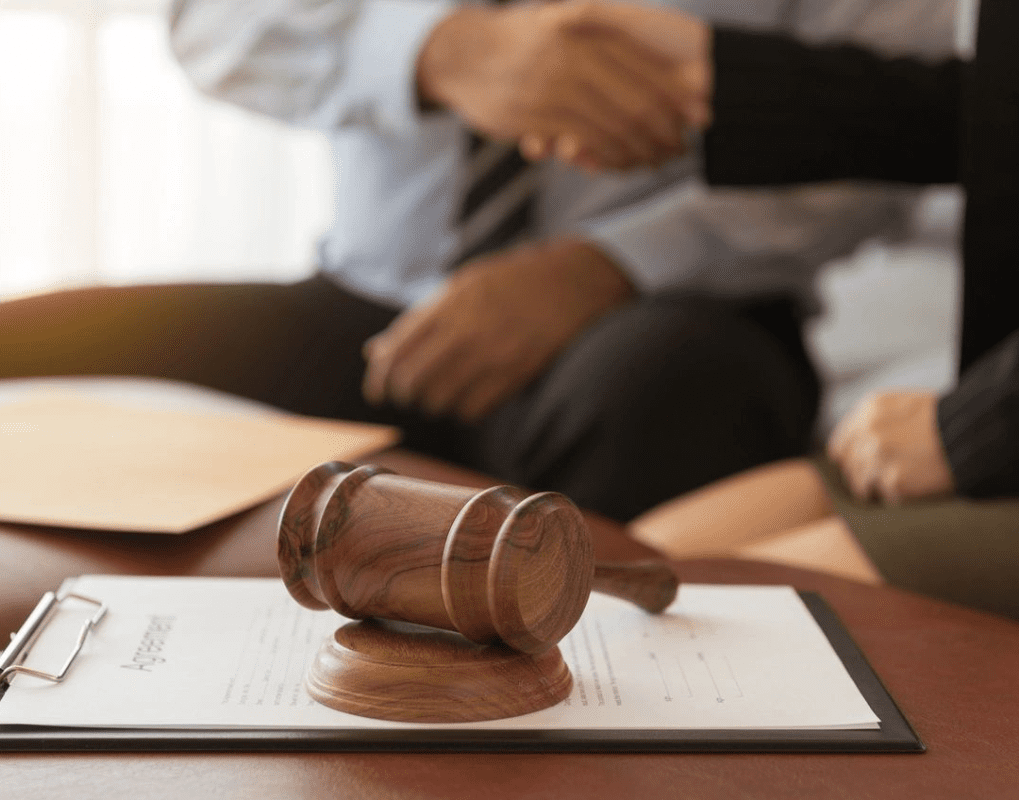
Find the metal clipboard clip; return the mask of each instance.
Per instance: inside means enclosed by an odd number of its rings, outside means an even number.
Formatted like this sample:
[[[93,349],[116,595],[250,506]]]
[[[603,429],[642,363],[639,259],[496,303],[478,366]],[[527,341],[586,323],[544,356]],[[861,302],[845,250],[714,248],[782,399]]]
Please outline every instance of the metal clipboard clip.
[[[46,593],[18,631],[12,635],[10,643],[0,656],[0,692],[15,674],[25,674],[57,683],[63,680],[83,647],[90,633],[106,614],[107,606],[98,600],[71,592],[62,592],[58,595],[51,591]],[[52,673],[25,667],[21,663],[41,633],[63,604],[70,600],[76,600],[96,607],[95,611],[82,625],[70,652],[59,671]]]

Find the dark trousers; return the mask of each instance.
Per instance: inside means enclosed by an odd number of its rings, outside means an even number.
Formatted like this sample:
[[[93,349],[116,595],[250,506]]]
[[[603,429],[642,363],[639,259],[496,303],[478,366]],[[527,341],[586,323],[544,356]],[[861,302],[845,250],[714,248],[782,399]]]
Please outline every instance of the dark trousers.
[[[0,303],[0,378],[58,375],[118,375],[157,377],[197,383],[303,414],[396,424],[405,431],[405,446],[487,472],[501,480],[534,489],[562,491],[580,505],[623,521],[670,497],[750,466],[808,451],[819,386],[803,347],[793,304],[782,298],[749,306],[676,294],[644,298],[609,314],[580,335],[542,376],[476,427],[365,404],[360,394],[363,340],[386,327],[399,311],[358,298],[318,275],[297,284],[203,284],[93,288],[54,293]]]

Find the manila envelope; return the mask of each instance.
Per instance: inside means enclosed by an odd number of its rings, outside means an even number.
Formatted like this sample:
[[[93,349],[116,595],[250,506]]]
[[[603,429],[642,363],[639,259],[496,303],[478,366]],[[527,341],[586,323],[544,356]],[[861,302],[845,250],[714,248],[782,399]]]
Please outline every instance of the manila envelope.
[[[169,534],[186,532],[251,507],[288,489],[307,471],[323,461],[353,459],[394,444],[400,436],[396,428],[275,413],[244,414],[140,408],[116,404],[70,392],[48,390],[0,407],[0,521],[80,528]]]

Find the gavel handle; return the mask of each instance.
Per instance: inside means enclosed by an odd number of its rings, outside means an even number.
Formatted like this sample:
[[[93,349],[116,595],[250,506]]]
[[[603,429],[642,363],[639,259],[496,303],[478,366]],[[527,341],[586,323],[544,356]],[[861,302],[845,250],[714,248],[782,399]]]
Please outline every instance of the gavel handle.
[[[595,567],[593,590],[627,600],[651,613],[659,613],[669,606],[676,598],[679,582],[678,576],[668,565],[660,561],[645,561],[615,564],[597,563]]]

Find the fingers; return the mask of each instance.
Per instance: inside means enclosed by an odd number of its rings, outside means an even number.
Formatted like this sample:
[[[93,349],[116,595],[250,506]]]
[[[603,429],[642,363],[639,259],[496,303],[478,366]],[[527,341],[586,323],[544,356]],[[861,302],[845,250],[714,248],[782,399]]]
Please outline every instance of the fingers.
[[[632,137],[642,138],[659,149],[659,158],[685,151],[689,132],[706,128],[711,119],[710,90],[713,76],[710,58],[710,30],[698,20],[673,11],[634,6],[601,6],[581,17],[578,28],[589,30],[599,37],[597,67],[610,70],[591,75],[610,97],[629,125]]]
[[[844,481],[853,497],[862,502],[880,501],[889,504],[900,504],[907,499],[903,470],[900,464],[883,460],[879,457],[871,457],[861,451],[860,456],[842,463],[841,467]]]
[[[439,330],[392,369],[389,382],[389,399],[393,404],[403,408],[417,408],[431,416],[459,415],[459,400],[468,393],[477,375],[484,367],[484,363],[470,341],[465,340],[452,330]]]
[[[417,307],[404,312],[387,328],[364,343],[363,352],[366,362],[366,369],[362,384],[362,395],[369,404],[378,405],[392,399],[392,378],[413,355],[414,351],[426,338],[439,321],[431,307]]]
[[[936,420],[937,395],[927,391],[887,391],[873,394],[858,404],[834,430],[827,445],[827,454],[839,468],[852,495],[858,499],[898,503],[913,499],[950,493],[954,488],[954,480],[942,446]]]
[[[423,340],[416,342],[414,347],[405,349],[385,366],[385,400],[400,408],[407,408],[424,405],[425,398],[435,406],[435,414],[443,411],[444,398],[458,394],[458,387],[446,385],[453,370],[449,368],[457,363],[457,341],[437,330]]]
[[[465,357],[448,361],[440,372],[435,372],[431,379],[423,382],[418,393],[417,405],[424,413],[434,416],[455,416],[465,419],[460,412],[460,403],[467,394],[483,365]]]
[[[477,129],[495,138],[517,138],[524,155],[535,160],[552,155],[591,167],[618,168],[657,163],[686,149],[687,128],[709,118],[704,87],[710,77],[708,30],[702,23],[673,12],[600,2],[512,3],[495,9],[458,11],[437,27],[423,49],[418,68],[421,95],[455,111]]]
[[[463,382],[461,393],[450,403],[449,411],[465,422],[478,422],[512,396],[529,384],[539,375],[545,362],[541,348],[523,347],[508,342],[493,358],[479,365],[471,374],[469,380]]]
[[[485,257],[458,271],[428,303],[403,313],[391,326],[365,344],[366,369],[363,390],[367,402],[415,406],[431,414],[451,413],[475,421],[533,379],[561,348],[594,317],[627,300],[633,288],[614,262],[588,243],[566,239],[539,247],[519,247]]]
[[[636,163],[656,163],[668,156],[682,139],[684,130],[681,112],[675,108],[667,91],[663,86],[667,81],[667,71],[653,59],[644,57],[638,49],[609,39],[600,45],[597,58],[585,65],[579,77],[584,83],[581,99],[587,98],[588,106],[600,125],[612,133],[626,158]]]
[[[704,124],[710,114],[705,91],[697,84],[709,69],[704,63],[680,64],[675,58],[664,55],[616,24],[585,20],[571,26],[568,38],[574,46],[570,57],[544,73],[540,86],[533,95],[538,112],[530,119],[531,129],[521,137],[520,146],[524,156],[535,160],[553,155],[567,163],[594,168],[625,168],[641,165],[655,165],[686,150],[690,127]]]
[[[541,143],[556,142],[555,155],[568,162],[582,152],[588,153],[605,168],[620,169],[638,164],[661,161],[666,147],[647,131],[646,119],[654,114],[645,110],[647,102],[630,80],[619,75],[612,75],[600,64],[590,64],[577,70],[576,81],[556,104],[551,101],[542,104],[542,111],[532,117],[534,127],[527,137],[528,146],[538,150]]]
[[[375,337],[365,346],[368,363],[363,395],[372,403],[389,402],[400,408],[415,407],[432,416],[454,416],[466,422],[476,422],[488,414],[511,394],[529,381],[537,370],[537,366],[526,359],[514,364],[479,357],[479,352],[464,344],[456,335],[435,330],[424,340],[409,348],[388,340],[385,333]]]
[[[575,88],[572,97],[577,107],[569,111],[558,109],[553,116],[541,119],[538,123],[548,131],[562,131],[556,137],[558,141],[556,154],[565,161],[583,152],[590,153],[595,160],[607,169],[621,169],[635,165],[659,160],[658,147],[647,135],[636,133],[624,114],[602,89],[592,82]]]
[[[680,82],[670,62],[628,41],[605,37],[584,62],[575,66],[575,84],[569,94],[567,107],[576,121],[565,121],[565,108],[547,119],[547,130],[559,132],[552,150],[547,139],[530,134],[522,144],[525,155],[534,159],[552,154],[567,163],[594,168],[622,169],[640,165],[656,165],[685,151],[688,126],[685,101],[680,97]]]
[[[576,159],[583,153],[605,168],[620,169],[643,165],[658,165],[675,151],[677,142],[681,140],[681,132],[672,126],[666,115],[658,113],[645,98],[622,81],[615,81],[616,86],[591,82],[584,91],[604,112],[605,118],[602,122],[602,135],[599,140],[590,140],[585,143],[564,141],[560,147],[572,146],[573,152],[563,152],[563,157]],[[584,128],[585,134],[592,129]]]
[[[710,126],[713,116],[710,87],[712,82],[711,67],[708,61],[698,61],[687,62],[679,68],[676,74],[678,83],[682,88],[681,93],[682,97],[679,106],[689,128],[701,132]]]
[[[853,497],[863,502],[881,498],[878,492],[880,485],[880,467],[876,444],[872,439],[855,442],[844,450],[841,458],[836,461],[841,470],[846,485]]]
[[[844,481],[852,496],[859,500],[865,501],[875,499],[876,477],[877,441],[867,435],[865,423],[861,419],[862,410],[858,407],[837,425],[829,439],[826,450],[828,457],[839,467]]]
[[[531,381],[541,364],[530,352],[507,346],[502,353],[498,347],[478,348],[475,342],[464,340],[457,331],[439,326],[415,324],[381,333],[366,343],[365,352],[368,363],[363,390],[366,400],[374,404],[388,402],[400,408],[417,408],[432,416],[454,416],[466,422],[475,422],[483,418],[514,392]]]
[[[571,133],[565,133],[558,135],[542,135],[535,133],[530,133],[523,136],[520,141],[519,146],[522,155],[529,160],[538,161],[550,157],[554,157],[565,163],[580,167],[583,154],[583,147],[578,136]]]
[[[853,497],[862,501],[878,499],[880,464],[879,442],[871,430],[872,400],[869,398],[856,406],[836,426],[829,439],[826,450],[828,457],[839,467],[846,485]]]
[[[874,480],[874,490],[879,498],[888,504],[900,504],[907,499],[904,493],[904,476],[902,468],[895,464],[888,464],[879,470]]]
[[[602,47],[605,59],[597,64],[601,71],[592,77],[613,94],[624,112],[628,114],[631,123],[652,135],[662,147],[671,148],[681,139],[689,123],[686,114],[690,91],[684,79],[672,60],[655,53],[622,31],[613,31],[614,35],[607,38]]]
[[[829,437],[826,447],[826,453],[829,459],[840,465],[846,458],[851,438],[850,428],[851,418],[846,416],[836,425]]]
[[[545,137],[535,133],[528,133],[523,136],[520,141],[519,146],[521,154],[526,158],[533,161],[538,161],[550,156],[556,147],[556,139],[553,137]],[[571,144],[570,147],[575,146]]]
[[[422,307],[404,313],[389,328],[365,342],[364,352],[367,363],[362,392],[367,402],[378,405],[386,402],[403,409],[415,407],[432,416],[451,415],[467,421],[476,421],[488,413],[515,388],[525,382],[515,364],[510,363],[514,356],[512,347],[503,354],[497,346],[484,347],[473,337],[465,338],[461,330],[435,307]]]

